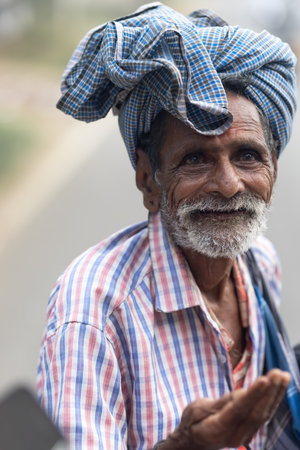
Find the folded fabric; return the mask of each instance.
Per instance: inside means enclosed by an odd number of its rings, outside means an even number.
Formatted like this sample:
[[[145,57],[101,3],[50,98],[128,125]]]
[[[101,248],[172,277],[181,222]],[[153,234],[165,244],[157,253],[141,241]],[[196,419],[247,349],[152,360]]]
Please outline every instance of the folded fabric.
[[[186,17],[159,3],[144,6],[131,15],[108,23],[90,31],[80,43],[64,72],[62,83],[62,96],[57,105],[59,109],[77,119],[89,122],[105,117],[112,107],[118,112],[120,129],[133,166],[136,160],[135,152],[139,136],[149,131],[151,123],[160,110],[164,109],[193,129],[203,134],[214,135],[223,133],[232,123],[232,118],[227,108],[227,100],[221,80],[230,75],[249,75],[252,84],[247,87],[247,95],[269,118],[273,133],[278,142],[278,155],[286,145],[290,136],[292,120],[296,106],[295,81],[295,58],[288,45],[265,31],[258,34],[250,30],[229,26],[219,17],[209,10],[199,10]]]

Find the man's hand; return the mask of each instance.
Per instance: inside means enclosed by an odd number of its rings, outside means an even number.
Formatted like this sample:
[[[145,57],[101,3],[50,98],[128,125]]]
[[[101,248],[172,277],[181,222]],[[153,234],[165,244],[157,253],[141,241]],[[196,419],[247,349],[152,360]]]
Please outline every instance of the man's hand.
[[[247,390],[242,389],[226,394],[218,400],[212,400],[204,398],[198,399],[186,407],[183,413],[181,421],[178,427],[159,448],[163,450],[178,450],[182,449],[197,450],[215,450],[227,447],[237,447],[248,444],[261,426],[272,417],[283,397],[290,381],[290,375],[278,369],[274,369],[266,375],[259,377],[251,387]]]

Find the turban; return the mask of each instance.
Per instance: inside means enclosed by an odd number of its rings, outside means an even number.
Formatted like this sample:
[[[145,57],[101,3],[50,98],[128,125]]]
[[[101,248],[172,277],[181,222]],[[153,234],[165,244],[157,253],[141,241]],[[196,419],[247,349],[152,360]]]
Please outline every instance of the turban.
[[[293,116],[296,108],[295,56],[288,45],[265,31],[258,33],[235,26],[230,26],[210,10],[198,10],[187,17],[159,3],[151,3],[140,8],[134,13],[93,29],[84,37],[75,51],[63,75],[62,84],[62,96],[57,104],[58,108],[77,119],[89,122],[105,117],[111,108],[118,113],[120,130],[133,166],[136,162],[136,149],[140,134],[149,132],[152,121],[163,108],[191,128],[204,135],[220,135],[229,128],[233,119],[229,111],[222,80],[229,76],[247,76],[250,82],[246,89],[246,96],[268,117],[274,137],[278,142],[278,156],[286,145],[290,136]]]

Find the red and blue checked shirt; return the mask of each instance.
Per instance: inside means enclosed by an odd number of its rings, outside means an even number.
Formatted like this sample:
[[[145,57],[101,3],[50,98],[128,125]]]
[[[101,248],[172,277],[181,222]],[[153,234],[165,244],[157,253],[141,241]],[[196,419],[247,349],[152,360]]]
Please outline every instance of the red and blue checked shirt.
[[[38,374],[38,390],[41,404],[69,440],[72,449],[148,449],[175,429],[179,423],[183,409],[198,397],[218,398],[234,388],[233,374],[227,347],[220,328],[208,310],[200,291],[181,252],[168,238],[158,214],[149,216],[148,223],[137,224],[115,234],[78,257],[61,276],[49,300],[46,329],[42,344]],[[242,258],[237,258],[237,265],[247,299],[247,320],[251,351],[251,356],[242,385],[246,388],[263,372],[264,352],[264,328],[248,271]],[[280,278],[276,254],[271,244],[261,236],[253,246],[257,261],[269,281],[275,298],[279,298]],[[267,433],[266,426],[261,428],[250,444],[251,450],[263,450]]]

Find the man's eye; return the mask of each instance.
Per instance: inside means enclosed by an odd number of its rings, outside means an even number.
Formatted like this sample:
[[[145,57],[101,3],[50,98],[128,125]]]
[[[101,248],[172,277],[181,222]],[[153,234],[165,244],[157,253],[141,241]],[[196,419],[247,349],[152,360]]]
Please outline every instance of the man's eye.
[[[257,161],[261,159],[260,155],[257,151],[253,150],[248,150],[241,152],[240,157],[241,160],[247,162]]]
[[[183,164],[191,165],[195,165],[200,163],[203,159],[201,153],[193,153],[186,156],[185,157],[183,161]]]

